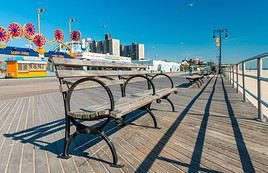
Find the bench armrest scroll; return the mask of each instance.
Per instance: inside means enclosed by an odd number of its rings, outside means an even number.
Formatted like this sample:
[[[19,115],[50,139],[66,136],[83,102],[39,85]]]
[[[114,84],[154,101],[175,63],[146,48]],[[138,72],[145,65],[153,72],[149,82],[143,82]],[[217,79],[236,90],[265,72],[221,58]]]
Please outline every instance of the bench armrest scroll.
[[[112,93],[110,89],[105,83],[98,79],[94,78],[86,77],[88,78],[84,78],[80,79],[71,85],[71,86],[67,93],[66,100],[66,104],[67,112],[71,111],[70,110],[70,102],[72,94],[75,88],[80,84],[87,81],[91,81],[95,82],[99,84],[104,88],[107,93],[109,97],[110,103],[110,111],[113,111],[115,106],[114,98]]]
[[[155,95],[156,93],[155,87],[152,81],[152,80],[145,76],[141,75],[136,75],[129,77],[125,82],[123,88],[123,94],[122,94],[124,98],[126,96],[125,91],[126,93],[126,87],[130,80],[131,80],[138,77],[146,79],[148,83],[149,83],[153,90],[153,94],[151,95]]]
[[[154,75],[151,80],[154,81],[152,80],[158,76],[164,76],[168,78],[171,84],[171,88],[175,87],[174,86],[173,79],[172,81],[171,77],[166,74],[159,73],[159,74]]]

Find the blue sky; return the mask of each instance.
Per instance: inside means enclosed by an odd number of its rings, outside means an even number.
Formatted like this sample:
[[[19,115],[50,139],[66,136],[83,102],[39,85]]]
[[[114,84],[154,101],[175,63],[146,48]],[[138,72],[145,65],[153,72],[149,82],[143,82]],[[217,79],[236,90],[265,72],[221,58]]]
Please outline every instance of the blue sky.
[[[63,29],[66,36],[68,29],[68,20],[70,17],[78,20],[73,26],[74,29],[78,29],[82,32],[82,36],[98,40],[102,40],[106,32],[112,33],[112,37],[120,39],[122,44],[129,44],[133,42],[145,43],[145,52],[146,58],[151,59],[157,57],[163,59],[175,60],[190,57],[202,57],[207,60],[215,60],[218,52],[215,42],[212,38],[212,30],[221,26],[229,29],[229,38],[224,40],[223,55],[223,63],[231,63],[268,51],[268,22],[267,24],[268,15],[267,10],[268,4],[268,0],[138,0],[134,1],[118,0],[85,0],[75,1],[67,0],[63,1],[47,0],[29,0],[25,1],[17,0],[1,2],[0,11],[1,20],[0,25],[6,27],[12,22],[17,22],[22,25],[27,22],[31,22],[37,25],[37,16],[36,9],[39,7],[46,8],[49,10],[41,16],[41,31],[48,40],[52,40],[54,30],[58,28]],[[8,45],[25,45],[26,40],[13,40]]]

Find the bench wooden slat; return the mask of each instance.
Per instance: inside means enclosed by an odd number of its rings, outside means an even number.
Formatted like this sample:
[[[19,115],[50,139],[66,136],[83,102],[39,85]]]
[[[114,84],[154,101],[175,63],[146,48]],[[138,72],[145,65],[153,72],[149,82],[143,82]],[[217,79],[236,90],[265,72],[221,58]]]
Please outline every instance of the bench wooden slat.
[[[156,91],[156,95],[154,95],[158,98],[156,99],[159,99],[167,95],[176,91],[178,90],[175,88],[163,88],[165,89],[161,89]],[[133,94],[130,95],[132,96],[137,96],[150,95],[152,94],[152,90],[146,90],[146,91]]]
[[[100,85],[98,83],[90,81],[83,83],[76,87],[78,88],[75,89],[82,89],[86,88],[88,89],[93,88],[100,87]],[[99,79],[103,82],[108,86],[113,85],[123,84],[124,82],[123,80],[115,79],[111,80],[105,79]],[[64,83],[70,85],[71,85],[77,81],[78,80],[65,80],[67,79],[63,80]],[[71,79],[73,78],[68,78]],[[80,79],[82,79],[81,77]]]
[[[61,58],[53,58],[53,62],[55,65],[72,66],[80,66],[97,67],[101,67],[118,68],[145,68],[148,66],[144,65],[134,64],[127,63],[109,62],[90,61],[86,60],[73,59]]]
[[[112,116],[115,118],[119,118],[126,115],[131,112],[132,112],[149,104],[155,100],[156,100],[156,96],[148,95],[147,96],[139,97],[138,97],[135,99],[130,99],[128,103],[127,102],[123,103],[120,104],[120,103],[116,105],[115,110],[115,111],[111,113],[111,117]]]
[[[148,96],[125,98],[120,99],[115,105],[115,110],[111,112],[110,116],[114,117],[115,118],[119,118],[142,107],[150,103],[156,99],[155,96],[150,96],[146,95]],[[109,116],[109,110],[105,109],[101,109],[106,107],[108,106],[102,105],[101,108],[94,108],[97,110],[95,111],[90,108],[86,108],[87,111],[79,111],[69,112],[68,115],[74,118],[85,120],[96,120],[100,119],[105,118],[108,116]]]
[[[92,70],[88,71],[80,70],[57,70],[57,76],[60,78],[65,78],[82,77],[92,77],[109,76],[122,76],[133,75],[142,74],[140,75],[148,74],[148,72],[144,71],[115,71],[111,70],[111,71]]]
[[[75,82],[82,78],[74,78],[76,79],[71,78],[67,78],[63,80],[63,84],[59,84],[61,85],[59,87],[61,92],[65,92],[69,89],[66,84],[68,84],[70,86]],[[106,86],[110,86],[124,84],[125,80],[126,79],[118,79],[110,80],[103,78],[100,79],[100,80],[105,83]],[[76,90],[89,89],[100,87],[100,85],[94,82],[87,82],[85,83],[80,85],[76,87]],[[131,80],[130,79],[129,84],[139,82],[146,82],[145,79],[141,78],[135,78]],[[68,80],[69,79],[71,80]]]
[[[150,93],[151,91],[144,92],[143,94],[137,94],[129,95],[126,97],[121,98],[117,101],[115,103],[115,110],[110,114],[115,118],[119,118],[144,106],[171,93],[177,90],[174,88],[166,88],[157,91],[157,95],[150,95],[153,93]],[[68,113],[68,115],[74,118],[88,120],[94,120],[104,118],[108,116],[109,114],[109,105],[107,104],[97,106],[93,106],[81,109],[80,111],[76,111]]]
[[[90,89],[100,87],[100,85],[98,83],[92,82],[89,81],[88,83],[86,82],[77,86],[75,89],[75,90]],[[106,86],[110,86],[115,85],[124,84],[124,81],[122,80],[117,79],[113,80],[105,80],[101,79],[101,81],[105,83]],[[61,84],[60,86],[60,90],[61,92],[65,92],[69,89],[66,84],[71,85],[75,82],[77,81],[72,81],[64,80],[64,84]]]

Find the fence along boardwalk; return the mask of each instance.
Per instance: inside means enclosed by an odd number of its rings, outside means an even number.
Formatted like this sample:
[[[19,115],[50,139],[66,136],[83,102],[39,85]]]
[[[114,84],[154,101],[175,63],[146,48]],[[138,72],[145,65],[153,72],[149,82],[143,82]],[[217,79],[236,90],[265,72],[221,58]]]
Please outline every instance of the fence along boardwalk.
[[[6,100],[0,100],[0,117],[1,121],[0,128],[0,153],[1,157],[0,172],[78,172],[177,172],[268,172],[268,125],[254,120],[257,116],[257,111],[251,104],[243,102],[241,95],[236,93],[227,82],[219,76],[208,81],[199,89],[194,88],[188,89],[178,88],[179,95],[172,95],[177,112],[169,112],[171,106],[164,102],[152,105],[161,129],[150,128],[152,124],[149,116],[140,116],[140,112],[136,112],[134,118],[127,120],[136,123],[120,129],[112,124],[107,130],[117,149],[120,163],[124,163],[125,167],[120,169],[111,167],[105,160],[112,160],[109,149],[105,143],[93,137],[87,136],[78,137],[71,147],[72,159],[64,160],[55,157],[62,151],[64,130],[62,98],[59,92]],[[105,96],[101,90],[94,91],[100,101]],[[97,97],[95,101],[90,98],[77,102],[78,106],[84,102],[93,103],[97,101]],[[115,93],[120,94],[120,88],[114,87]]]

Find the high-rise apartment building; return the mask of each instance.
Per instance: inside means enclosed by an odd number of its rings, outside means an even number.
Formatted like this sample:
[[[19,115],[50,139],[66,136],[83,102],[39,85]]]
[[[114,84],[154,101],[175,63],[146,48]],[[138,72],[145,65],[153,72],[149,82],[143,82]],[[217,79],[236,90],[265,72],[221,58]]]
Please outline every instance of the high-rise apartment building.
[[[105,40],[101,41],[92,41],[90,44],[90,46],[91,52],[95,53],[108,54],[113,55],[120,56],[120,40],[116,39],[112,39],[110,34],[106,34],[105,36]]]
[[[113,55],[118,56],[131,57],[132,60],[144,60],[144,44],[131,43],[133,44],[125,46],[124,45],[120,45],[120,40],[116,39],[112,39],[110,34],[106,34],[105,36],[105,40],[101,41],[95,41],[95,40],[90,43],[90,52],[97,53]]]
[[[144,60],[144,44],[139,44],[133,43],[133,44],[125,46],[121,45],[120,48],[120,55],[123,56],[127,57],[131,57],[132,60]]]

